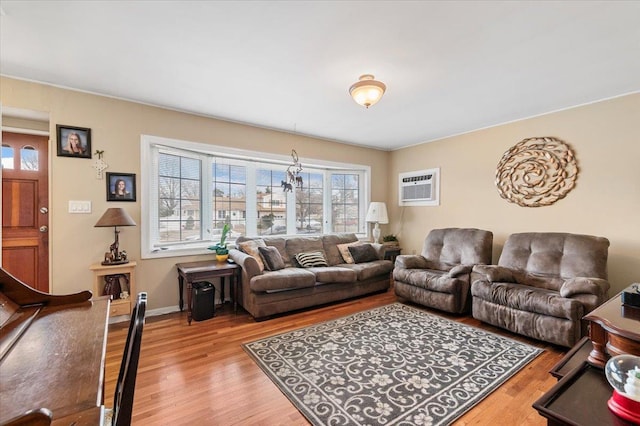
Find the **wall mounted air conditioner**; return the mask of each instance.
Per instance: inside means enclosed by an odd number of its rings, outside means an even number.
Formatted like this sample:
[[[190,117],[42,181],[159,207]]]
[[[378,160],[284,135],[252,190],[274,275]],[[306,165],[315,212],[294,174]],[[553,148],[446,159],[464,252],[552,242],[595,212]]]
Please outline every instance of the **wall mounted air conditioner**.
[[[429,169],[417,171],[401,173],[399,175],[399,206],[434,206],[439,205],[439,167],[433,169]]]

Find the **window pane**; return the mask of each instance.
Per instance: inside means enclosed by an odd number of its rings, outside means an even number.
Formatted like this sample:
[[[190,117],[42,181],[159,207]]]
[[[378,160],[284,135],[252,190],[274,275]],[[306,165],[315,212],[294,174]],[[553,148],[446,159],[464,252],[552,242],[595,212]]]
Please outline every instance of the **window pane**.
[[[331,179],[332,185],[332,232],[359,232],[361,216],[359,206],[359,175],[355,174],[334,174]]]
[[[302,187],[296,187],[295,197],[296,199],[296,233],[300,234],[305,233],[312,233],[317,234],[322,232],[323,218],[323,199],[322,195],[323,175],[320,173],[305,173],[299,173],[302,178]]]
[[[14,169],[14,152],[13,148],[8,145],[4,144],[3,143],[1,152],[2,160],[2,168],[9,169]]]
[[[228,235],[228,240],[234,241],[237,237],[246,233],[246,166],[228,165],[228,160],[221,158],[216,158],[213,168],[213,202],[214,220],[212,233],[214,241],[219,242],[224,224],[228,223],[231,229]]]
[[[26,146],[20,149],[21,166],[21,170],[38,171],[39,169],[38,151],[34,147],[30,146]]]
[[[158,159],[159,174],[158,178],[159,224],[159,243],[175,242],[194,241],[201,240],[201,221],[200,160],[169,154],[160,153]]]
[[[257,225],[258,235],[279,235],[287,233],[286,220],[286,195],[282,184],[285,180],[285,171],[266,169],[258,169],[256,174],[257,178],[258,186],[256,190],[257,202]]]
[[[234,165],[230,166],[230,182],[234,183],[245,184],[246,184],[246,167],[242,166],[232,166]]]

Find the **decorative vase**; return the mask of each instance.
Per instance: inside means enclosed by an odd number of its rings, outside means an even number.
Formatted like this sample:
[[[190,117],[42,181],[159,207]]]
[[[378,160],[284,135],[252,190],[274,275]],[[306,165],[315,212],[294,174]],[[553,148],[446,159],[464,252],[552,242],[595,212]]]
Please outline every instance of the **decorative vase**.
[[[216,258],[218,262],[223,262],[227,261],[227,260],[229,256],[228,254],[216,254]]]

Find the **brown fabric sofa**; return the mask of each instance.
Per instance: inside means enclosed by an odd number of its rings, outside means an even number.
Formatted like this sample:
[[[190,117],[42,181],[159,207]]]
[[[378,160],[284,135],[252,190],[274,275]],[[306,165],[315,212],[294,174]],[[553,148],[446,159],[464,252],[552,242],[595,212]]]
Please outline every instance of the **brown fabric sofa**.
[[[469,311],[471,305],[470,296],[470,273],[474,264],[490,264],[492,259],[492,249],[493,235],[490,231],[468,228],[448,228],[432,230],[425,239],[421,255],[402,255],[397,257],[393,274],[395,294],[399,297],[426,306],[453,313],[464,313]]]
[[[609,242],[606,238],[565,233],[520,233],[508,236],[497,266],[478,265],[473,268],[471,289],[473,317],[480,320],[519,334],[571,348],[586,332],[586,324],[581,321],[582,317],[608,299],[607,263]]]
[[[387,290],[390,285],[390,274],[394,264],[388,260],[383,260],[384,251],[382,244],[374,244],[376,259],[362,263],[346,264],[338,248],[338,244],[358,242],[356,234],[337,234],[314,237],[241,237],[236,240],[236,246],[241,247],[246,241],[263,241],[266,247],[276,247],[286,267],[272,271],[266,269],[262,271],[256,257],[237,249],[230,250],[230,256],[242,269],[242,281],[238,297],[239,302],[257,321],[273,315],[294,310]],[[329,266],[301,268],[294,257],[297,253],[322,252]]]

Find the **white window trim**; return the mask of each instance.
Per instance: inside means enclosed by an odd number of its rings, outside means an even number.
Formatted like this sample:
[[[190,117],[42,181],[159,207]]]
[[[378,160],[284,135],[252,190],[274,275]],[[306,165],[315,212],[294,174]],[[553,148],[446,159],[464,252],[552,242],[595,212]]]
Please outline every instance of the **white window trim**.
[[[210,254],[208,248],[213,242],[205,241],[195,244],[191,243],[187,246],[179,243],[158,249],[154,249],[151,245],[152,228],[157,221],[157,208],[152,210],[151,205],[157,206],[157,200],[151,200],[151,180],[157,176],[157,161],[155,165],[153,152],[158,145],[168,149],[173,148],[177,150],[176,154],[184,155],[183,151],[191,151],[195,156],[198,152],[207,155],[220,155],[250,161],[266,160],[266,162],[288,166],[291,162],[291,156],[228,147],[142,134],[140,146],[141,164],[140,192],[141,208],[141,217],[149,220],[141,220],[141,258],[145,259]],[[369,228],[364,220],[364,216],[371,196],[371,167],[367,165],[344,163],[322,160],[299,158],[300,162],[312,169],[320,168],[327,169],[332,173],[351,173],[358,172],[362,180],[360,203],[360,210],[363,212],[361,230],[355,233],[361,238],[369,238]],[[327,233],[331,228],[331,207],[330,173],[327,173],[324,194],[324,220],[323,233]],[[247,191],[246,197],[247,205],[247,217],[249,214],[249,207],[255,204],[255,191]],[[295,220],[295,200],[289,192],[287,205],[293,209],[293,215],[287,210],[287,217]],[[247,173],[247,188],[255,187],[255,173]],[[202,176],[211,176],[209,162],[203,161]],[[202,179],[201,190],[204,195],[209,190],[209,179]],[[216,213],[206,210],[200,214],[212,216]]]

